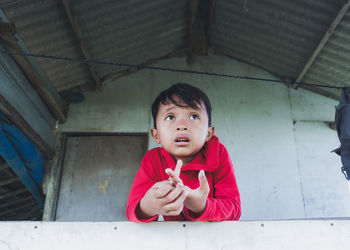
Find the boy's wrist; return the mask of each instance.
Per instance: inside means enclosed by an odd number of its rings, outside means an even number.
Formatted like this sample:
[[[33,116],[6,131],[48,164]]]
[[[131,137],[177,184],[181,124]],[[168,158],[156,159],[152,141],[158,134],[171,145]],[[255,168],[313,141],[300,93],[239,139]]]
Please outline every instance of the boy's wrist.
[[[151,210],[147,208],[147,201],[145,205],[145,201],[144,198],[142,198],[139,203],[136,209],[137,211],[138,217],[140,217],[140,219],[147,219],[152,217],[156,215],[157,214],[153,214]]]
[[[203,204],[205,205],[202,205],[194,207],[188,207],[188,208],[192,213],[197,214],[201,214],[205,211],[206,205],[206,203]]]
[[[198,208],[199,207],[195,208],[187,206],[186,205],[187,209],[188,215],[191,219],[196,219],[202,216],[202,215],[205,211],[207,207],[207,202],[205,202],[204,207]]]
[[[193,195],[194,191],[193,193],[188,195],[187,199],[185,200],[184,205],[192,212],[197,214],[201,214],[205,211],[207,203],[207,197],[204,198],[204,197],[201,198],[195,195]]]

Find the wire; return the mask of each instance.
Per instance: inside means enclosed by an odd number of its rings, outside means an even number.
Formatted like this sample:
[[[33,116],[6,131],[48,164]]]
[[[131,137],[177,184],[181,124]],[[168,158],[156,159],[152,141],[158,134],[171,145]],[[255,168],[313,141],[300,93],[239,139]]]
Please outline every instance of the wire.
[[[4,50],[0,50],[0,53],[4,54],[13,55],[17,55],[24,56],[41,58],[57,60],[70,61],[85,63],[90,63],[108,65],[125,67],[141,69],[157,70],[161,71],[176,72],[182,73],[204,75],[218,77],[232,78],[237,79],[252,80],[270,82],[276,83],[291,84],[298,86],[305,86],[326,88],[337,89],[343,89],[348,86],[337,86],[318,84],[313,84],[291,81],[286,81],[274,79],[261,78],[245,76],[215,73],[213,72],[207,72],[191,70],[180,69],[176,69],[164,67],[150,66],[130,64],[124,63],[103,61],[91,59],[56,56],[41,54],[37,54],[18,52]]]
[[[0,4],[0,8],[10,5],[17,3],[23,0],[11,0],[13,1],[8,1]]]

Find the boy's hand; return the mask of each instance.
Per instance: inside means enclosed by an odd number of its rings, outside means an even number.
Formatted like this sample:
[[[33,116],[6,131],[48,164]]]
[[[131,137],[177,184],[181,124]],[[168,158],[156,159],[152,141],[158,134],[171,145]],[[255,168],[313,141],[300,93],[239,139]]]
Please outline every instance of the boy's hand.
[[[206,202],[210,189],[210,187],[207,181],[205,174],[203,170],[201,170],[198,175],[200,186],[196,189],[192,189],[186,186],[185,185],[185,189],[186,191],[187,189],[188,193],[186,200],[184,201],[184,205],[193,212],[199,214],[200,214],[205,210],[206,206]],[[170,169],[165,170],[171,180],[175,185],[178,183],[183,183],[179,176],[180,174],[181,169],[182,165],[182,161],[178,160],[174,171]]]
[[[174,171],[169,168],[168,167],[165,171],[169,176],[169,180],[173,185],[177,185],[177,183],[183,183],[179,176],[180,176],[180,174],[183,162],[181,161],[183,160],[178,160],[175,168]]]
[[[174,187],[169,180],[165,180],[167,181],[158,182],[153,185],[146,193],[144,197],[141,200],[139,206],[142,218],[148,218],[152,217],[157,214],[169,216],[174,216],[180,214],[183,209],[183,203],[187,196],[188,191],[185,190],[183,184],[179,183]]]
[[[186,186],[185,189],[188,190],[188,195],[185,201],[184,200],[184,205],[193,212],[197,214],[200,214],[205,210],[206,206],[207,199],[210,189],[210,187],[206,178],[205,174],[203,170],[201,170],[198,175],[200,186],[196,189],[192,189]]]

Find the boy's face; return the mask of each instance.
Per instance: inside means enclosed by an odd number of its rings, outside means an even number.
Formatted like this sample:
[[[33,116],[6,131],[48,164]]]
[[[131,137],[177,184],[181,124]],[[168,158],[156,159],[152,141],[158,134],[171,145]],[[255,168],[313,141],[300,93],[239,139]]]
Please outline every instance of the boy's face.
[[[208,117],[206,109],[203,103],[196,109],[189,107],[180,107],[170,102],[167,104],[160,104],[158,114],[156,118],[156,123],[157,129],[151,129],[151,134],[157,144],[162,144],[163,147],[176,161],[180,159],[186,164],[192,161],[199,152],[205,143],[205,142],[210,140],[214,133],[214,127],[208,127]],[[186,105],[180,102],[180,104],[185,106]],[[175,101],[178,101],[175,97]]]

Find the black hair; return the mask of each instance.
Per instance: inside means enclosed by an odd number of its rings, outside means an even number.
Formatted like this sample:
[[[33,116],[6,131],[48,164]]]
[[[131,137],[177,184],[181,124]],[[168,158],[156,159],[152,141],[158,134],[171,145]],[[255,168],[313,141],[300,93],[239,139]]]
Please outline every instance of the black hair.
[[[207,112],[208,118],[208,126],[212,125],[211,124],[211,113],[212,109],[210,101],[207,95],[203,91],[198,88],[185,83],[178,83],[173,85],[169,88],[161,92],[154,101],[151,106],[153,119],[154,123],[154,128],[156,128],[156,118],[158,114],[159,110],[159,106],[162,102],[162,104],[167,104],[170,102],[180,107],[190,107],[194,109],[198,109],[202,101],[204,104]],[[179,100],[174,99],[176,96]],[[183,105],[184,102],[187,105]]]

